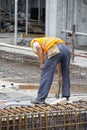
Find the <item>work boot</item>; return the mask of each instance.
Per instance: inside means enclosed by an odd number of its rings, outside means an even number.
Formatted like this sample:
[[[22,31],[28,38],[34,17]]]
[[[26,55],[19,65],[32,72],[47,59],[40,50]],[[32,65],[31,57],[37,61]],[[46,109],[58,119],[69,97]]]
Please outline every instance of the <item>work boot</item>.
[[[69,97],[65,97],[67,98],[67,101],[69,101]]]
[[[69,101],[69,97],[67,96],[68,97],[65,96],[61,98],[66,98],[67,101]]]
[[[40,100],[36,98],[37,99],[32,100],[31,103],[34,104],[45,104],[45,100]]]

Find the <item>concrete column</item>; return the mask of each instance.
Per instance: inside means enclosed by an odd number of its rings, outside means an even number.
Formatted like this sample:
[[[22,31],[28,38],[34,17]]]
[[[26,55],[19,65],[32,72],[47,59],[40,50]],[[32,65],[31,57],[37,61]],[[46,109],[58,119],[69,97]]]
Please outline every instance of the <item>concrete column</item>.
[[[56,36],[56,32],[57,20],[57,0],[46,0],[46,27],[45,25],[46,29],[45,27],[46,36]]]
[[[66,0],[62,1],[63,0],[47,0],[46,3],[46,29],[45,27],[46,36],[59,37],[64,39],[65,34],[63,34],[62,35],[61,30],[66,28]]]
[[[77,30],[78,32],[87,33],[87,4],[85,3],[83,2],[85,1],[80,0],[78,3],[78,6],[77,10],[78,8],[77,13],[77,24],[78,22],[77,26]],[[78,44],[78,46],[82,47],[83,46],[84,47],[85,46],[86,48],[87,44],[87,36],[81,36],[77,37],[78,42],[77,40]]]

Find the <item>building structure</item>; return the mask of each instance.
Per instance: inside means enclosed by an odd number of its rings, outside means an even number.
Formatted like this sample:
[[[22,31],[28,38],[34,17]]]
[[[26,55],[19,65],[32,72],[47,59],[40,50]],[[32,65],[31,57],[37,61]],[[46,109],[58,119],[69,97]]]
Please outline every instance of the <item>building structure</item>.
[[[64,39],[64,40],[69,42],[71,38],[66,34],[67,30],[72,31],[73,27],[74,24],[75,26],[75,31],[78,32],[75,40],[76,46],[77,47],[83,46],[87,46],[87,12],[86,14],[87,10],[87,0],[47,0],[46,3],[46,27],[45,25],[46,29],[46,35],[49,36],[54,36],[58,37],[58,36]],[[65,33],[62,33],[64,29],[65,31],[66,29]],[[83,36],[82,33],[85,33]]]
[[[73,31],[73,24],[75,28],[74,29],[76,36],[74,40],[76,48],[77,47],[87,46],[87,8],[87,0],[36,0],[28,0],[28,22],[33,21],[32,23],[35,22],[37,22],[36,26],[42,24],[42,22],[44,26],[43,27],[44,29],[43,34],[44,32],[46,36],[52,36],[59,37],[63,39],[67,42],[71,42],[72,38],[70,36],[72,35],[68,32],[71,31]],[[15,5],[14,0],[0,0],[0,29],[1,27],[5,27],[6,28],[8,26],[7,21],[8,23],[11,19],[11,24],[14,23],[14,13]],[[19,19],[22,18],[22,21],[26,20],[26,1],[24,0],[18,0],[18,17]],[[23,28],[22,27],[26,27],[25,23],[21,22],[21,28],[19,31]],[[30,33],[30,29],[29,27],[29,31]],[[6,21],[6,23],[5,23],[4,21]],[[4,25],[3,25],[4,23],[6,24]],[[7,31],[9,29],[5,30]],[[25,30],[24,28],[23,30]]]

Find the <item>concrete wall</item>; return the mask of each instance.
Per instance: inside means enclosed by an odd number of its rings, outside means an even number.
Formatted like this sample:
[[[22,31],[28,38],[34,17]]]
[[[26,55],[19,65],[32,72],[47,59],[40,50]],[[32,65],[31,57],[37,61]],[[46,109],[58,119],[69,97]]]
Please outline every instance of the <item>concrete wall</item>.
[[[87,33],[87,4],[83,2],[85,1],[83,0],[79,0],[77,10],[78,8],[77,17],[77,31]],[[78,45],[83,46],[87,46],[87,36],[81,36],[77,38],[78,40]],[[86,1],[87,1],[87,0],[86,0]]]
[[[46,29],[45,27],[46,36],[52,36],[59,37],[65,40],[66,41],[71,42],[71,38],[66,35],[66,33],[64,33],[60,32],[64,29],[65,30],[71,30],[72,32],[72,25],[75,24],[76,26],[76,31],[80,32],[87,33],[87,4],[83,2],[85,1],[83,0],[46,0]],[[75,42],[77,43],[75,43],[77,47],[80,46],[84,46],[86,45],[87,47],[87,36],[78,36],[80,37],[76,37],[76,41]]]

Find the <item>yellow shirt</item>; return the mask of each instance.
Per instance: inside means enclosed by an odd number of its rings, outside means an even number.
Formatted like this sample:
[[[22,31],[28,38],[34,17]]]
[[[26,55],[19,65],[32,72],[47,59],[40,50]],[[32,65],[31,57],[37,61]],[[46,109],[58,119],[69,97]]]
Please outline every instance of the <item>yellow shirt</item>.
[[[34,38],[31,42],[31,47],[32,47],[34,42],[38,42],[42,48],[42,50],[45,52],[43,53],[47,53],[49,48],[53,46],[55,44],[62,43],[60,44],[65,44],[65,43],[62,39],[58,38],[48,37],[44,37],[40,38]]]

